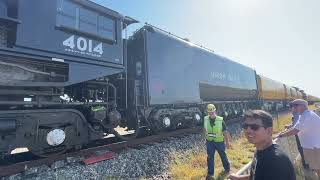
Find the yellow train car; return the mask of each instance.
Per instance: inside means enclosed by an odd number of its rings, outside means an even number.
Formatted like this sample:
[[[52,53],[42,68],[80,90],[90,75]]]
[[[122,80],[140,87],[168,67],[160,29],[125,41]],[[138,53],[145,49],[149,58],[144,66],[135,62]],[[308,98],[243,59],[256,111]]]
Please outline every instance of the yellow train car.
[[[284,84],[261,75],[257,75],[258,88],[259,92],[259,98],[263,100],[282,100],[286,99],[286,92],[287,92],[284,86]],[[296,94],[295,95],[296,97]]]
[[[287,85],[283,84],[283,85],[285,89],[285,100],[288,102],[294,99],[292,98],[294,97],[292,97],[290,89],[291,87]]]
[[[291,97],[291,92],[290,90],[286,90],[286,86],[284,84],[266,77],[257,74],[257,82],[259,95],[259,100],[262,108],[269,111],[276,111],[285,107],[286,98],[286,94],[289,93]]]

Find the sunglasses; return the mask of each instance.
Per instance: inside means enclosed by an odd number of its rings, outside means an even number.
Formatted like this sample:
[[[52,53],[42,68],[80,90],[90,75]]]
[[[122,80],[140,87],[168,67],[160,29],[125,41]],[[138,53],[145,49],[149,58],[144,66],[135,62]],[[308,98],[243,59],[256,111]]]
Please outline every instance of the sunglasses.
[[[242,123],[242,128],[246,130],[246,128],[247,130],[249,126],[250,128],[251,129],[255,131],[256,131],[261,127],[265,127],[257,124],[248,124],[244,123],[243,125]]]

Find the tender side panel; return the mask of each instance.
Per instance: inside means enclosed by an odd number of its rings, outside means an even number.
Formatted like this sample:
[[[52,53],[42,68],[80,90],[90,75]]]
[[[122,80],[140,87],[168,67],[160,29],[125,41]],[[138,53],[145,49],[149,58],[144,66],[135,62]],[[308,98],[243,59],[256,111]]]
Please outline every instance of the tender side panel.
[[[160,32],[154,31],[147,31],[146,36],[147,63],[148,69],[148,84],[150,104],[166,104],[189,103],[198,103],[202,101],[227,100],[241,100],[256,99],[257,89],[255,75],[255,71],[249,68],[213,53],[194,46],[188,42],[180,40]]]

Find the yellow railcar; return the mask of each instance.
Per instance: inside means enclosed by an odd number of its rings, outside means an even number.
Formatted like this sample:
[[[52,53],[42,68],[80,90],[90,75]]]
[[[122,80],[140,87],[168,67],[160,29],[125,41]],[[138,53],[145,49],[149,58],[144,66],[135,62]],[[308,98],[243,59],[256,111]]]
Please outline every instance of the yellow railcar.
[[[258,88],[259,92],[259,98],[262,100],[281,100],[281,101],[286,99],[286,95],[287,91],[285,88],[284,84],[277,81],[275,81],[269,78],[265,77],[261,75],[257,75]]]
[[[298,98],[298,94],[295,88],[292,87],[290,88],[291,96],[293,99],[291,100],[296,99]]]
[[[294,99],[293,98],[290,90],[292,88],[289,86],[284,84],[283,87],[284,85],[285,91],[285,99],[286,101],[290,101]]]

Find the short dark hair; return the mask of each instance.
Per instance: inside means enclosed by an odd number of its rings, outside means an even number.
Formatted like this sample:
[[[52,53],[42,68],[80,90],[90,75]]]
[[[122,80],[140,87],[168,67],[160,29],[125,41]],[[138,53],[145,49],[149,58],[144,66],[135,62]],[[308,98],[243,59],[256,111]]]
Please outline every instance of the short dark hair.
[[[245,112],[244,117],[244,121],[247,118],[252,118],[261,119],[264,127],[271,127],[273,126],[273,122],[272,115],[269,113],[263,110],[249,110]]]

